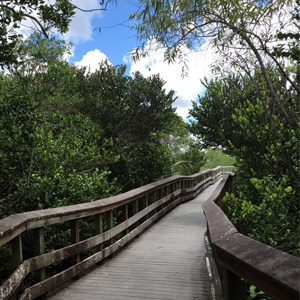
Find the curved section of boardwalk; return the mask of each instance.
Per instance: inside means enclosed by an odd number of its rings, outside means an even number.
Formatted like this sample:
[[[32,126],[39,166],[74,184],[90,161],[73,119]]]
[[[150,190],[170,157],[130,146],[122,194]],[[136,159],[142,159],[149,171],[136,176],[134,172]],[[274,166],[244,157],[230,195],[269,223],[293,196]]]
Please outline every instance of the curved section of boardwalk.
[[[79,300],[86,299],[123,300],[144,299],[187,300],[191,299],[212,300],[211,285],[205,261],[205,249],[204,234],[206,230],[206,220],[202,211],[201,205],[212,193],[217,183],[206,189],[195,199],[177,207],[126,247],[119,253],[79,279],[66,285],[58,292],[47,299],[56,300]]]

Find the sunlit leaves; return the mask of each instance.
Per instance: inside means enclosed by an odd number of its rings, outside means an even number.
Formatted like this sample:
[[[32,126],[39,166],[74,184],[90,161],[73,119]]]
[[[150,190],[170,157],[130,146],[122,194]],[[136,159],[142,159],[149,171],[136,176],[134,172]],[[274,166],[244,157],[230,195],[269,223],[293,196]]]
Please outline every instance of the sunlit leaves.
[[[30,198],[36,206],[32,206],[31,209],[53,207],[91,201],[101,197],[106,197],[119,191],[107,178],[110,173],[106,165],[117,160],[117,156],[113,155],[110,149],[112,145],[111,140],[102,140],[101,133],[101,129],[87,117],[77,114],[78,115],[56,116],[54,124],[46,122],[37,130],[34,160],[34,165],[31,182],[33,192]]]
[[[190,142],[188,148],[183,150],[176,155],[174,159],[175,163],[172,166],[172,173],[174,174],[187,175],[191,175],[200,172],[202,166],[204,165],[205,161],[205,154],[199,148],[198,144],[194,142]]]
[[[21,1],[16,0],[12,1],[1,1],[0,6],[0,54],[0,67],[8,66],[12,63],[16,63],[18,60],[18,51],[17,42],[21,39],[21,35],[16,31],[21,25],[21,21],[29,20],[31,21],[34,29],[36,29],[46,37],[49,35],[49,31],[55,28],[59,31],[63,33],[67,31],[71,18],[75,12],[74,7],[69,1],[56,0],[51,4],[45,1],[38,1],[34,0],[26,1]]]
[[[255,178],[251,178],[249,184],[253,186],[252,193],[256,196],[256,201],[249,201],[249,197],[240,191],[235,197],[233,194],[227,194],[224,199],[227,214],[240,231],[259,241],[294,255],[300,255],[299,250],[299,240],[300,228],[297,215],[297,202],[295,198],[295,192],[289,184],[289,179],[285,176],[278,180],[275,179],[271,176],[266,176],[261,179]]]
[[[117,177],[124,190],[130,189],[156,180],[167,174],[169,175],[171,162],[170,154],[166,146],[161,143],[162,138],[170,129],[170,125],[175,116],[175,110],[172,106],[175,99],[173,90],[167,93],[164,89],[165,82],[157,75],[147,78],[143,77],[140,73],[136,73],[133,77],[125,75],[126,70],[126,66],[118,66],[114,67],[105,62],[99,66],[99,70],[93,73],[87,74],[83,80],[80,90],[82,94],[83,101],[79,106],[80,111],[87,115],[103,129],[103,136],[112,138],[114,142],[114,150],[116,154],[120,156],[120,161],[110,165],[112,171],[112,175]],[[149,170],[145,173],[145,169]]]

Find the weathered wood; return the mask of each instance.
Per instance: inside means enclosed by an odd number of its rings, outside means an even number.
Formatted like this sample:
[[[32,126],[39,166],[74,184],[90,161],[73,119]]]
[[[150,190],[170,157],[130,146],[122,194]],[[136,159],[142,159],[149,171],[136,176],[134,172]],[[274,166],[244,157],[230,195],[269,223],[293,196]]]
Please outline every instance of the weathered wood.
[[[173,211],[163,218],[137,239],[114,257],[81,278],[73,284],[68,285],[57,294],[53,295],[50,299],[104,299],[109,300],[132,299],[180,299],[211,300],[210,283],[205,264],[205,255],[203,234],[206,229],[206,222],[204,217],[201,213],[201,197],[174,209],[171,208],[178,203],[172,203],[164,209]],[[147,221],[137,228],[131,234],[136,235],[163,215],[166,211],[152,217],[152,220]]]
[[[86,217],[102,213],[118,207],[141,197],[168,184],[171,184],[176,182],[180,183],[179,193],[183,187],[183,183],[187,180],[192,180],[196,177],[208,178],[211,173],[212,175],[212,170],[207,170],[200,173],[189,176],[173,176],[144,186],[113,197],[107,198],[86,203],[63,207],[40,210],[13,215],[0,221],[0,246],[6,243],[18,235],[26,230],[42,227],[44,226]],[[217,167],[221,170],[227,171],[225,169],[231,167]]]
[[[28,299],[37,297],[52,290],[55,285],[63,284],[65,282],[76,276],[81,272],[89,268],[94,264],[99,262],[105,258],[111,255],[122,247],[132,239],[138,235],[155,222],[163,216],[174,207],[174,203],[161,211],[136,228],[124,237],[117,242],[110,246],[104,249],[102,253],[99,253],[72,267],[62,272],[56,276],[36,285],[31,287],[27,289],[22,299]],[[123,230],[121,223],[120,225],[102,234],[102,235],[106,237],[102,240],[109,240],[110,238]],[[140,212],[140,217],[133,216],[131,219],[132,222],[146,215],[148,211]],[[71,247],[75,250],[79,248],[74,246],[69,246],[62,251],[56,251],[56,253],[60,253],[62,255],[67,253],[66,249],[70,249]],[[68,257],[72,254],[69,250],[69,255],[63,255],[64,258]],[[157,202],[152,205],[152,209],[157,206]],[[49,252],[48,259],[49,259],[51,255]],[[94,240],[92,238],[88,240]],[[82,242],[83,245],[86,242]]]
[[[23,281],[28,274],[29,267],[27,262],[25,262],[20,265],[10,277],[1,285],[0,290],[0,299],[2,300],[11,299],[12,296],[22,284]]]
[[[103,218],[103,214],[97,214],[95,217],[95,234],[98,235],[102,234],[104,230]],[[101,243],[97,248],[98,251],[101,251],[103,248],[103,244]]]
[[[13,239],[17,237],[23,232],[27,229],[26,228],[27,217],[21,214],[17,215],[13,215],[6,218],[2,220],[0,220],[0,247]]]
[[[42,253],[43,255],[45,251],[44,232],[44,228],[42,227],[43,228],[38,228],[34,230],[34,255],[35,257],[41,255]],[[46,277],[45,268],[40,268],[42,269],[38,269],[35,275],[36,277],[36,281],[39,282],[45,280]]]
[[[76,219],[71,221],[71,243],[74,244],[78,244],[80,240],[79,227],[79,219]],[[77,254],[73,256],[72,261],[74,265],[78,263],[79,263],[80,259],[80,255],[78,254]]]
[[[300,262],[299,258],[270,247],[243,235],[239,233],[237,233],[214,242],[217,261],[223,266],[248,282],[253,284],[257,287],[265,292],[274,299],[299,299],[300,293],[300,271],[299,273]]]
[[[20,299],[33,299],[51,291],[56,287],[57,287],[77,276],[81,273],[116,252],[131,240],[141,233],[159,219],[172,209],[171,205],[158,213],[136,228],[128,234],[114,244],[107,247],[103,250],[97,253],[81,262],[80,262],[64,271],[46,280],[27,289]],[[107,241],[111,236],[111,231],[109,232],[105,232],[104,235],[107,234]]]
[[[228,180],[232,180],[228,177],[223,179],[213,194],[202,206],[207,222],[207,226],[210,239],[217,263],[262,290],[275,299],[292,300],[300,298],[300,259],[296,257],[270,247],[241,234],[236,229],[221,209],[215,202],[219,202]]]
[[[22,243],[22,239],[21,235],[20,235],[11,240],[12,262],[12,268],[13,270],[17,269],[19,265],[23,262],[23,256]]]
[[[60,283],[60,279],[73,277],[90,266],[90,263],[96,260],[92,258],[79,263],[79,254],[94,247],[98,247],[102,256],[110,255],[119,249],[125,243],[163,216],[179,204],[193,198],[207,185],[213,182],[217,173],[213,169],[191,176],[174,176],[116,196],[92,202],[70,206],[24,213],[13,216],[0,221],[0,246],[14,239],[15,249],[20,249],[21,233],[34,228],[36,237],[35,256],[22,263],[21,252],[15,255],[14,263],[17,269],[0,288],[0,295],[5,295],[4,299],[8,299],[10,294],[19,287],[26,276],[33,271],[38,271],[41,280],[45,277],[43,268],[67,258],[75,257],[74,265],[64,273],[63,271],[60,276],[47,279],[26,291],[23,297],[37,297]],[[72,245],[44,254],[42,227],[70,220],[71,226]],[[79,236],[80,219],[90,216],[98,216],[95,229],[97,235],[84,241],[80,241]],[[129,218],[127,210],[124,222],[113,227],[113,211],[131,205],[133,215]],[[104,243],[109,241],[113,243],[118,234],[129,233],[107,248],[102,249]],[[107,231],[103,233],[103,214],[107,215],[106,223]],[[161,192],[164,188],[167,194],[164,198]],[[147,200],[152,194],[152,202]],[[178,189],[173,191],[173,186]],[[191,187],[182,188],[187,185]]]

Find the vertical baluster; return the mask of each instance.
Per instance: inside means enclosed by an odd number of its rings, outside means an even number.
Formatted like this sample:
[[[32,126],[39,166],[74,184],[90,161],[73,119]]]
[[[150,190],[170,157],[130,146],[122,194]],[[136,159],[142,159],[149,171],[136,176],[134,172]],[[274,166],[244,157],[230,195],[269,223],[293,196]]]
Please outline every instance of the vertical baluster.
[[[138,205],[138,201],[137,199],[133,201],[132,204],[132,212],[133,216],[137,214],[139,210]],[[137,224],[134,224],[133,228],[136,228],[138,226],[139,222],[135,223]]]
[[[159,188],[155,193],[155,201],[157,201],[163,197],[164,197],[164,193],[162,189],[163,188]],[[159,212],[162,208],[163,210],[164,205],[159,206],[161,207],[156,207],[158,208],[154,211],[157,212]]]
[[[76,219],[71,221],[71,243],[74,244],[78,243],[80,241],[79,230],[79,219]],[[76,264],[80,262],[80,256],[81,255],[77,254],[73,257],[72,262],[74,264]]]
[[[142,200],[142,210],[148,207],[148,199],[146,194],[144,197],[143,195],[141,202]],[[141,221],[141,223],[147,220],[147,216],[145,216]]]
[[[101,213],[95,216],[95,231],[96,235],[102,234],[104,230],[103,229],[103,214]],[[97,250],[100,251],[104,250],[103,249],[103,241],[101,244],[97,246]]]
[[[21,235],[18,235],[18,236],[11,240],[10,242],[12,254],[12,272],[16,270],[21,263],[22,265],[23,259],[22,244],[22,240]],[[17,299],[17,295],[18,291],[23,290],[24,287],[23,282],[16,291],[12,297],[12,299]]]
[[[107,227],[107,231],[113,228],[113,210],[109,210],[111,211],[106,212],[106,217]],[[113,238],[111,235],[111,237],[107,244],[108,244],[108,246],[112,244],[113,244]]]
[[[152,203],[156,203],[158,194],[157,195],[157,191],[153,191],[152,194],[153,199],[152,197],[153,200]],[[155,215],[157,213],[158,209],[156,208],[153,210],[153,214],[151,215]]]
[[[244,286],[242,281],[239,277],[229,270],[224,268],[223,271],[223,285],[225,300],[236,300],[245,299],[246,295],[245,294],[245,286]]]
[[[124,208],[123,209],[123,220],[122,220],[123,222],[128,220],[129,215],[128,208],[128,204],[125,204]],[[127,224],[126,233],[127,235],[129,232],[129,228]]]
[[[21,235],[19,235],[9,242],[11,243],[12,257],[12,271],[16,270],[17,268],[23,261],[22,242]]]
[[[34,231],[34,256],[38,256],[45,253],[44,233],[44,227],[39,227],[41,228],[36,228]],[[43,268],[36,271],[35,274],[36,281],[38,282],[42,281],[46,279],[46,272],[45,268]]]

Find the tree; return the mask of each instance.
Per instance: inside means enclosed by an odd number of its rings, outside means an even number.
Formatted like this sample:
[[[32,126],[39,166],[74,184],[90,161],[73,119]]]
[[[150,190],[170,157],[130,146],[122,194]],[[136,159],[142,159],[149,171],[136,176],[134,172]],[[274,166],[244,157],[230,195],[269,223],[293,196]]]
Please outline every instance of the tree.
[[[164,89],[165,82],[157,75],[145,79],[141,74],[137,73],[132,77],[125,75],[126,66],[112,66],[105,62],[100,65],[98,70],[93,73],[89,73],[84,76],[77,74],[82,84],[79,88],[84,100],[79,106],[82,113],[87,115],[102,128],[104,137],[113,139],[115,153],[120,156],[120,160],[109,167],[113,170],[112,176],[117,177],[124,190],[131,189],[159,179],[170,174],[171,158],[168,148],[162,142],[164,134],[170,131],[172,120],[176,118],[175,109],[171,106],[175,100],[173,91],[167,93]]]
[[[190,112],[195,121],[191,125],[192,132],[202,139],[205,146],[221,146],[227,152],[243,162],[243,167],[248,173],[249,178],[258,176],[262,177],[269,174],[280,176],[284,174],[289,174],[290,178],[294,178],[296,184],[298,176],[298,155],[299,143],[296,132],[290,128],[287,121],[282,115],[279,108],[275,107],[273,97],[266,93],[266,85],[262,78],[261,70],[257,70],[252,76],[232,74],[226,81],[213,80],[207,86],[206,94],[199,98],[199,103],[193,103],[193,108]],[[282,85],[280,73],[271,67],[268,71],[274,87],[280,97],[281,103],[291,111],[290,118],[298,119],[299,113],[295,91]]]
[[[202,170],[205,170],[214,168],[218,166],[233,166],[235,163],[235,158],[230,156],[222,151],[222,149],[209,147],[209,148],[205,150],[205,158],[206,162],[205,163],[202,167]]]
[[[15,0],[13,1],[1,1],[0,6],[0,37],[1,35],[0,44],[0,66],[4,66],[17,61],[19,48],[16,47],[18,42],[22,36],[18,31],[21,25],[21,22],[27,19],[32,22],[32,26],[36,28],[48,38],[48,33],[52,28],[56,28],[62,33],[66,32],[70,21],[75,12],[75,7],[70,2],[58,0],[51,4],[45,1],[35,1],[37,0],[23,1]]]
[[[146,41],[154,38],[158,45],[165,49],[165,58],[170,62],[174,62],[176,58],[185,63],[186,59],[184,51],[186,47],[198,51],[198,47],[209,39],[215,50],[219,52],[223,60],[216,65],[216,71],[219,73],[229,67],[245,72],[249,71],[247,61],[252,61],[252,67],[255,63],[262,73],[262,78],[266,83],[266,87],[287,123],[293,130],[297,130],[298,125],[294,118],[290,118],[290,111],[282,105],[277,94],[267,71],[266,61],[271,61],[277,65],[282,77],[296,88],[293,74],[288,73],[282,66],[282,62],[274,52],[276,48],[274,44],[278,39],[274,31],[280,23],[284,29],[286,38],[293,37],[300,27],[295,26],[295,8],[297,13],[297,6],[295,2],[286,0],[276,1],[252,1],[248,0],[240,1],[182,1],[160,0],[153,1],[143,0],[140,3],[140,9],[130,17],[138,21],[136,26],[141,40]],[[137,59],[142,55],[147,55],[149,50],[145,51],[145,41],[133,54],[133,59]],[[287,20],[281,20],[283,14],[291,17]],[[295,58],[299,63],[299,58],[294,55],[289,58]]]
[[[34,140],[34,135],[39,112],[34,102],[31,97],[24,93],[23,86],[15,79],[0,73],[0,163],[1,167],[0,174],[0,217],[12,211],[21,202],[25,202],[30,190],[31,162],[31,158],[33,154]]]
[[[205,154],[200,149],[199,144],[194,141],[190,140],[190,143],[188,144],[188,148],[181,152],[177,154],[174,158],[174,163],[172,166],[172,172],[175,176],[175,174],[184,175],[190,175],[201,172],[200,171],[202,166],[204,165],[205,161]]]
[[[173,163],[172,162],[171,171],[172,175],[178,174],[185,175],[190,175],[199,172],[205,160],[204,157],[204,152],[200,150],[199,144],[193,138],[190,131],[188,124],[184,121],[182,117],[178,116],[177,115],[169,125],[169,131],[163,135],[162,143],[166,145],[169,149],[171,154]]]
[[[35,137],[36,141],[34,149],[34,154],[32,158],[31,182],[30,183],[31,191],[26,208],[26,210],[32,210],[63,206],[92,201],[96,199],[109,197],[119,192],[119,190],[114,182],[108,179],[110,172],[107,164],[118,159],[111,151],[112,141],[108,139],[103,139],[99,126],[91,121],[88,117],[80,114],[69,114],[65,115],[55,114],[55,122],[50,122],[45,119],[38,129]]]
[[[114,181],[108,178],[109,174],[108,164],[116,161],[118,157],[111,152],[112,141],[103,137],[102,129],[87,116],[80,114],[76,107],[81,100],[80,95],[76,91],[77,83],[74,79],[76,75],[76,68],[69,65],[53,54],[62,53],[61,45],[54,40],[40,39],[35,35],[24,42],[23,49],[24,53],[21,66],[11,70],[10,74],[0,74],[0,162],[1,166],[0,175],[1,180],[0,189],[0,217],[23,211],[78,203],[112,195],[120,191]],[[42,68],[34,68],[35,65],[40,67],[41,63],[47,61]]]
[[[178,154],[183,152],[186,151],[191,143],[191,134],[188,126],[181,116],[177,115],[176,118],[175,116],[169,126],[169,131],[164,134],[163,139],[163,143],[167,145],[171,152],[171,155],[174,157]]]
[[[136,27],[143,43],[133,54],[134,60],[150,52],[145,46],[151,38],[158,47],[164,47],[166,61],[173,62],[178,58],[184,65],[186,61],[186,48],[195,51],[199,51],[199,45],[209,42],[212,47],[219,55],[219,60],[214,64],[215,77],[211,82],[205,82],[206,92],[193,107],[190,113],[194,120],[191,125],[191,129],[205,146],[220,147],[229,154],[236,157],[240,182],[230,215],[242,219],[244,211],[242,205],[252,213],[256,212],[255,205],[260,209],[265,208],[272,195],[275,206],[270,205],[271,215],[279,214],[274,207],[284,207],[284,216],[287,226],[300,227],[295,222],[298,211],[296,203],[299,196],[299,155],[300,151],[299,106],[299,50],[297,46],[299,35],[299,18],[298,1],[252,1],[248,0],[238,1],[200,1],[142,0],[140,9],[130,17],[138,21]],[[278,184],[282,192],[278,197],[270,194],[274,186],[272,181]],[[270,232],[258,233],[253,237],[266,241]],[[257,219],[250,212],[248,220],[252,217],[257,222],[271,219],[262,214]],[[280,235],[270,244],[280,246]],[[248,233],[255,233],[254,225],[249,223]],[[289,251],[293,251],[291,244],[283,247]],[[272,220],[273,230],[278,226]],[[297,230],[292,233],[296,236]]]
[[[213,80],[206,85],[207,89],[205,95],[199,98],[199,103],[193,103],[193,108],[190,112],[195,121],[191,125],[191,130],[199,136],[205,146],[213,146],[220,145],[224,151],[236,157],[236,163],[238,167],[238,176],[235,194],[227,195],[225,199],[227,213],[240,231],[258,240],[291,253],[297,254],[296,240],[300,230],[297,218],[299,211],[298,205],[299,193],[299,142],[296,131],[292,130],[278,108],[277,109],[270,94],[266,93],[265,83],[262,79],[261,71],[257,70],[250,78],[246,75],[233,74],[226,80]],[[293,112],[293,116],[299,116],[299,108],[294,89],[288,89],[282,83],[279,71],[274,68],[269,68],[268,72],[274,86],[282,104],[289,108]],[[282,228],[274,231],[281,224]]]
[[[99,7],[89,9],[85,10],[67,0],[57,0],[53,1],[37,0],[29,0],[25,1],[19,0],[13,0],[11,1],[0,1],[0,67],[10,66],[11,63],[16,63],[18,60],[19,53],[22,49],[18,47],[18,42],[24,38],[21,32],[20,28],[24,22],[27,22],[26,26],[39,32],[46,38],[51,37],[51,30],[58,30],[58,32],[63,33],[67,32],[71,20],[77,9],[88,13],[97,10],[106,10],[108,5],[111,3],[116,3],[116,0],[104,0],[99,2]]]

